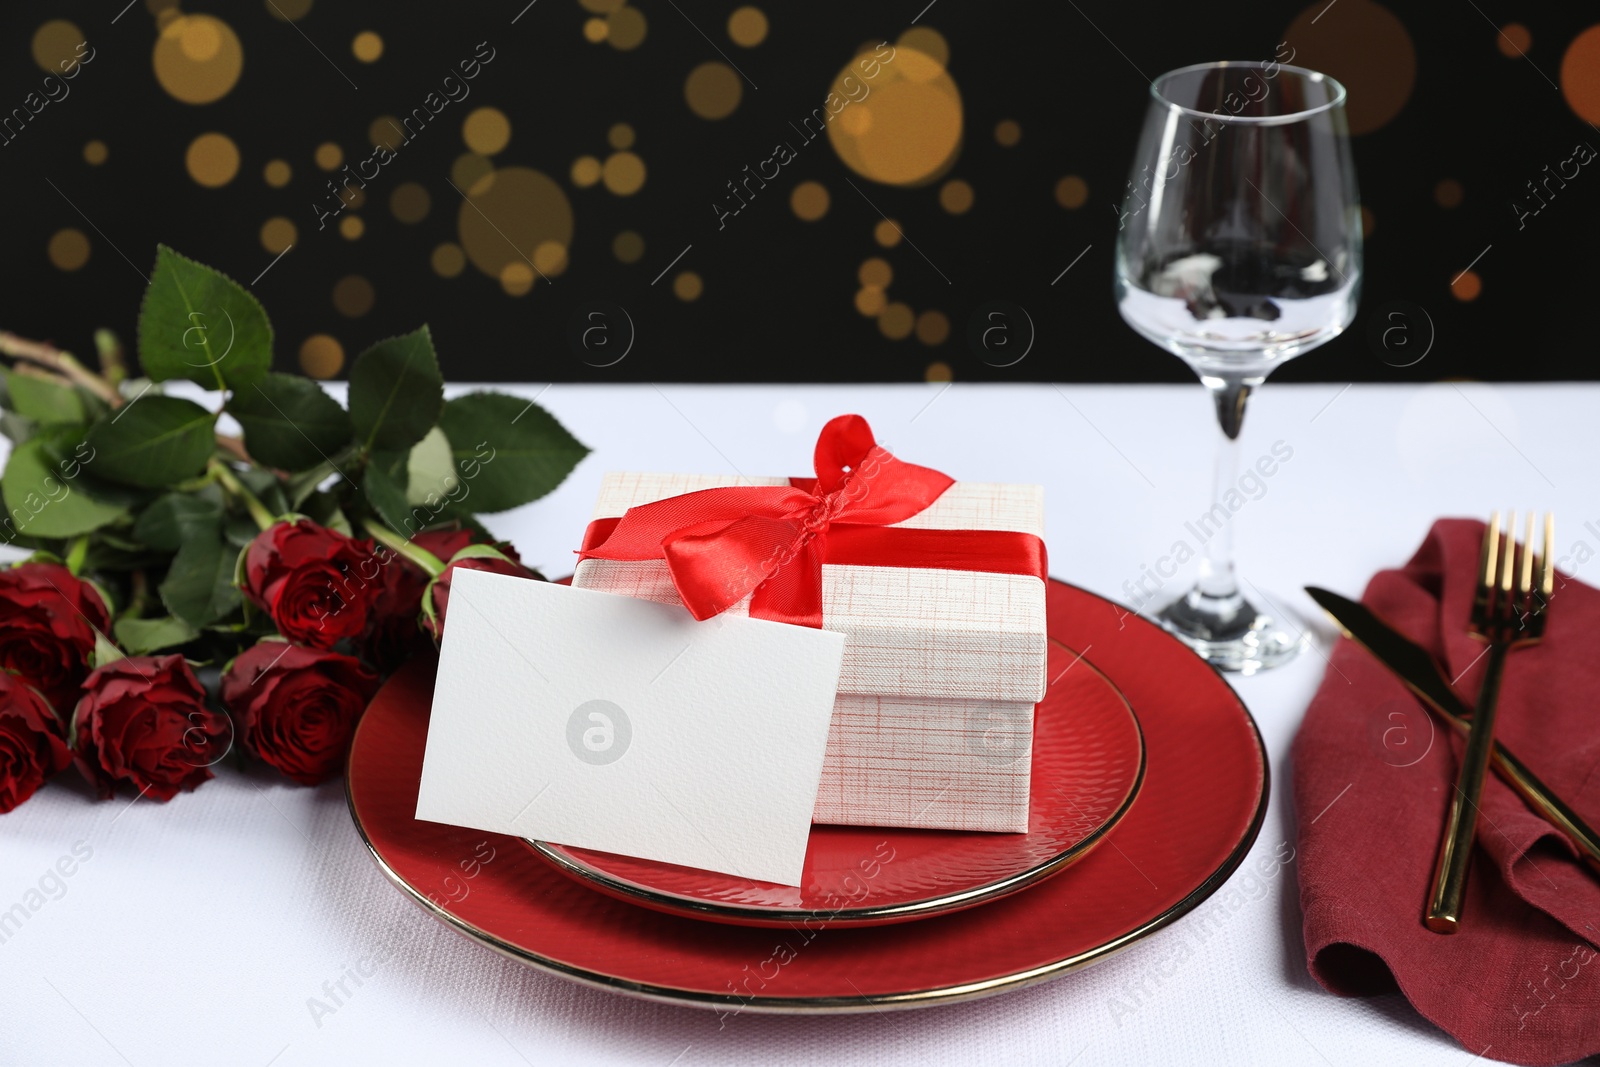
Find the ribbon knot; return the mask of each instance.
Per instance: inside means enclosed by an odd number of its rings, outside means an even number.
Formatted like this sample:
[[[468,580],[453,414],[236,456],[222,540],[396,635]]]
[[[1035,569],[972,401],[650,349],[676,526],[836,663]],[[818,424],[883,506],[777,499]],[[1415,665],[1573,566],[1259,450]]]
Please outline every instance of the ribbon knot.
[[[697,620],[713,617],[749,596],[751,616],[815,627],[821,627],[821,567],[826,562],[889,566],[925,566],[1044,575],[1043,545],[1036,536],[1001,532],[883,529],[923,511],[955,483],[941,472],[901,461],[877,444],[866,421],[855,414],[833,418],[820,433],[814,456],[815,479],[791,479],[788,486],[731,486],[698,491],[630,508],[622,517],[592,522],[586,534],[579,559],[664,560],[680,598]]]

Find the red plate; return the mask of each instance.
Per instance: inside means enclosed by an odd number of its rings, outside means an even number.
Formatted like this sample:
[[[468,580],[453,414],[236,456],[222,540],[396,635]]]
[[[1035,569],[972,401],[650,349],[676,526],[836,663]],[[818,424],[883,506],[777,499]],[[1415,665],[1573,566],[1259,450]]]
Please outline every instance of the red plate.
[[[1136,717],[1114,685],[1067,646],[1052,641],[1049,651],[1049,688],[1034,717],[1029,833],[988,833],[817,824],[810,833],[801,887],[785,886],[654,861],[542,842],[528,844],[562,871],[600,891],[670,913],[730,923],[774,927],[796,922],[846,926],[901,922],[971,907],[1014,893],[1067,868],[1100,843],[1133,802],[1143,773],[1143,746]]]
[[[371,704],[356,734],[348,764],[347,791],[354,821],[383,872],[435,917],[505,955],[584,983],[648,998],[731,1011],[806,1012],[879,1010],[964,1000],[1036,983],[1104,958],[1194,909],[1240,864],[1259,830],[1266,806],[1268,770],[1259,735],[1246,709],[1220,675],[1173,638],[1151,624],[1086,591],[1052,581],[1048,591],[1049,631],[1059,642],[1082,650],[1120,687],[1139,716],[1146,742],[1146,777],[1138,800],[1104,845],[1060,875],[990,905],[913,923],[847,930],[799,924],[786,934],[667,915],[610,898],[565,878],[514,838],[415,820],[414,813],[431,696],[432,666],[416,663],[396,676]]]

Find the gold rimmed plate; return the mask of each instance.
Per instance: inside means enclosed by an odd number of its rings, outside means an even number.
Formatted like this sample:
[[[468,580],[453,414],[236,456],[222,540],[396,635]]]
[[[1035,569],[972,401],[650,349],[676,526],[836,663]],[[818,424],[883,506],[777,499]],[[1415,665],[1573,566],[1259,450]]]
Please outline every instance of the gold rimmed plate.
[[[1029,887],[1068,868],[1102,842],[1135,801],[1144,772],[1144,745],[1137,718],[1119,689],[1078,652],[1052,640],[1047,695],[1035,711],[1032,752],[1013,758],[1007,770],[1031,759],[1029,829],[1025,834],[817,824],[811,831],[801,885],[785,886],[665,863],[535,841],[527,844],[562,872],[606,894],[661,911],[731,924],[775,927],[803,923],[843,926],[904,922],[984,904]]]

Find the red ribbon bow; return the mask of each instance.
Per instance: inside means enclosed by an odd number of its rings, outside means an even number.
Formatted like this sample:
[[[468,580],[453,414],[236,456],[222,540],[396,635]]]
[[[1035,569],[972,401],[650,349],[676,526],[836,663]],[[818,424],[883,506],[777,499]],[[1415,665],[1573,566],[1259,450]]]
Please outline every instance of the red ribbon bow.
[[[709,619],[751,595],[751,616],[820,628],[822,563],[876,566],[905,566],[1045,575],[1044,547],[1034,535],[992,531],[887,529],[927,508],[955,482],[942,472],[900,461],[876,442],[866,421],[856,414],[836,417],[823,428],[814,453],[815,479],[791,479],[790,486],[732,486],[697,491],[630,508],[621,518],[595,520],[586,533],[580,559],[665,560],[680,598],[697,620]]]

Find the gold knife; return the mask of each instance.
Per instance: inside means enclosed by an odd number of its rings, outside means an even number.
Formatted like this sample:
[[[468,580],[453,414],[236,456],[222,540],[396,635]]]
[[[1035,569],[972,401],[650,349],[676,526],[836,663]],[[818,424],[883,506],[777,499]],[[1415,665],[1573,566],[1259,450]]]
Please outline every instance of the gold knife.
[[[1308,586],[1306,590],[1347,636],[1369,652],[1459,733],[1466,734],[1472,709],[1454,691],[1431,654],[1390,627],[1364,605],[1327,590]],[[1536,811],[1571,840],[1591,867],[1600,873],[1600,835],[1540,780],[1500,742],[1496,740],[1491,760],[1494,770]]]

